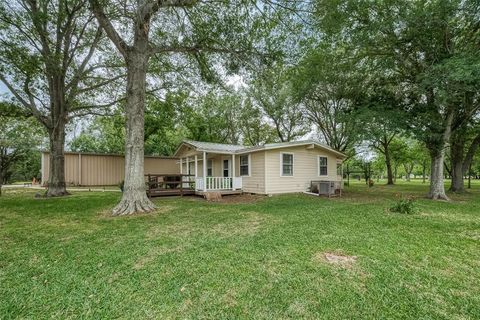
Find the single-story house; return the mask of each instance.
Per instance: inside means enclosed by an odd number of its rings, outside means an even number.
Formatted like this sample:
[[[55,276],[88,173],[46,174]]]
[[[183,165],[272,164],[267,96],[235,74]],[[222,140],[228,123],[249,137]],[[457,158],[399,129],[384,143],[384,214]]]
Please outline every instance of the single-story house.
[[[193,175],[195,191],[201,194],[205,192],[218,191],[228,193],[232,191],[262,194],[275,194],[301,192],[309,190],[311,182],[320,180],[338,182],[342,185],[342,163],[346,156],[342,153],[313,140],[266,144],[262,146],[247,147],[240,145],[236,145],[184,140],[175,152],[174,157],[179,159],[180,174]]]

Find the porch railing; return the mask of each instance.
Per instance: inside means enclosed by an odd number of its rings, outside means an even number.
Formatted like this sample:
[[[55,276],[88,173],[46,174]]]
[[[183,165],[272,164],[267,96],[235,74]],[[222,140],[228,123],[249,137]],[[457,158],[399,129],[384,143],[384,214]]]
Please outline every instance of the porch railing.
[[[242,189],[242,177],[206,177],[206,187],[205,189],[204,181],[203,177],[197,177],[195,181],[195,186],[197,190],[207,191],[216,190],[225,190],[238,189]]]

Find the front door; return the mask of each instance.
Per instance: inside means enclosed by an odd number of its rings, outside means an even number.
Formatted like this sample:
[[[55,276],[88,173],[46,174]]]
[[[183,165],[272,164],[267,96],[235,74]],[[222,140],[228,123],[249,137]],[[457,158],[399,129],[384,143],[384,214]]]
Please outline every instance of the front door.
[[[226,159],[224,160],[223,161],[223,177],[230,177],[229,171],[230,169],[230,160]]]

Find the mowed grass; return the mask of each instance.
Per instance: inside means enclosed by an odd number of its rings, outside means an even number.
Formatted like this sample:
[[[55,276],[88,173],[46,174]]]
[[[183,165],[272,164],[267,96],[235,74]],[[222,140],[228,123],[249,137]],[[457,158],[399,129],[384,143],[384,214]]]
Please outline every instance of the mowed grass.
[[[422,198],[428,187],[418,182],[389,187],[378,184],[370,189],[358,182],[347,188],[344,198],[329,199],[297,194],[262,198],[250,203],[233,204],[209,203],[197,198],[168,198],[154,200],[159,208],[155,214],[121,218],[111,218],[108,211],[119,199],[120,194],[78,192],[65,199],[36,199],[28,191],[8,190],[0,199],[0,318],[80,318],[239,319],[321,318],[326,319],[392,318],[411,319],[472,319],[480,317],[480,184],[464,195],[452,195],[452,202],[434,202]],[[397,194],[418,196],[419,213],[414,215],[395,214],[387,211]],[[324,257],[324,252],[356,256],[356,261],[345,265],[331,264]]]

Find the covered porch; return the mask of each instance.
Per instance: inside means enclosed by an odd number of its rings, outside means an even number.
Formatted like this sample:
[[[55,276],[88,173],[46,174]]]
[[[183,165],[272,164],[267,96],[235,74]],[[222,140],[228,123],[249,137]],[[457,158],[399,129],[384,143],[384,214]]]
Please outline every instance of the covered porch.
[[[180,174],[189,175],[195,180],[194,187],[196,193],[202,195],[207,192],[219,192],[222,194],[233,194],[242,192],[242,178],[239,174],[238,158],[233,153],[221,152],[223,153],[192,150],[189,154],[179,158]]]

